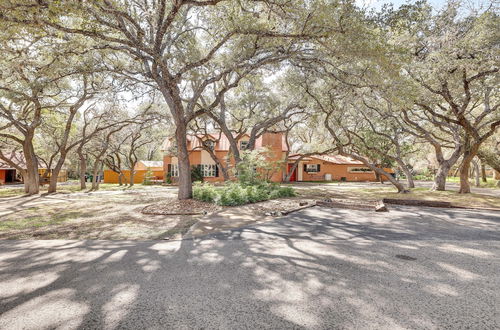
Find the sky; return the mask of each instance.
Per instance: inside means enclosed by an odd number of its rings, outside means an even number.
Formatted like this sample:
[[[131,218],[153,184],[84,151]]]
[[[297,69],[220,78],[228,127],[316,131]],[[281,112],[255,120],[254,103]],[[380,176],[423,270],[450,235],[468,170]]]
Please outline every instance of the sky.
[[[395,8],[397,8],[401,5],[410,2],[414,2],[416,1],[402,0],[356,0],[356,2],[360,7],[366,6],[373,9],[378,10],[385,4],[393,3]],[[447,0],[427,0],[435,10],[439,10],[446,4]],[[471,6],[476,7],[487,2],[487,0],[467,0],[467,5]]]
[[[395,8],[399,7],[399,6],[408,2],[407,0],[356,0],[356,3],[362,7],[365,6],[372,8],[376,10],[379,10],[384,4],[393,3]],[[432,6],[432,7],[436,9],[440,9],[446,2],[446,0],[428,0],[428,1]]]

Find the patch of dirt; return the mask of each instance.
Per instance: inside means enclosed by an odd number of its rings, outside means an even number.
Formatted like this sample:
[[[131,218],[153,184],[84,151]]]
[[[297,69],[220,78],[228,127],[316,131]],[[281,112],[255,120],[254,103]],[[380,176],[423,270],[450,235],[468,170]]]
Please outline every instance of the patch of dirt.
[[[221,209],[221,207],[214,204],[210,203],[203,202],[192,199],[184,200],[178,200],[174,198],[163,200],[162,202],[149,205],[143,208],[141,212],[144,214],[157,215],[192,215],[212,213]]]
[[[179,236],[186,232],[198,218],[194,216],[150,215],[144,215],[141,211],[145,206],[171,199],[175,194],[158,191],[158,193],[146,192],[125,193],[117,194],[112,193],[92,194],[78,194],[42,196],[28,199],[22,198],[11,201],[0,202],[0,239],[129,239],[133,240],[148,239],[162,239],[166,237]]]
[[[317,203],[318,206],[324,206],[334,208],[352,209],[357,210],[375,210],[377,202],[375,201],[360,200],[348,199],[342,199],[334,198],[336,199],[327,198],[329,199],[319,200]]]

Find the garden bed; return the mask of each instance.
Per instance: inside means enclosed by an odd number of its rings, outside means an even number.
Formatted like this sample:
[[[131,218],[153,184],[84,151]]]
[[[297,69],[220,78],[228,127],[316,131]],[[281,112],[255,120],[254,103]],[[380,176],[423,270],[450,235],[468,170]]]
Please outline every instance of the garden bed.
[[[194,185],[193,190],[193,198],[203,202],[214,203],[221,206],[233,206],[249,204],[286,197],[293,197],[296,195],[292,187],[282,187],[276,184],[263,183],[259,184],[254,184],[228,183],[223,186],[217,187],[211,184]]]
[[[220,210],[222,208],[215,204],[199,201],[192,199],[184,200],[180,200],[173,198],[162,201],[163,202],[158,203],[149,205],[143,208],[141,212],[144,214],[155,215],[198,215],[210,213]]]

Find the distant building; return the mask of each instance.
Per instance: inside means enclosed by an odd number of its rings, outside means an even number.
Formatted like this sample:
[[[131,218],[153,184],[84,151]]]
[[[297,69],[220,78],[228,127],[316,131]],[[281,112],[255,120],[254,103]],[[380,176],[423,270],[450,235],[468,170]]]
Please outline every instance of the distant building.
[[[22,175],[18,169],[9,163],[4,161],[0,159],[0,184],[23,183]],[[21,152],[3,152],[15,165],[23,169],[26,169],[26,164],[24,156]],[[58,176],[58,182],[63,182],[67,181],[67,172],[65,169],[61,169]],[[47,166],[39,164],[38,172],[41,178],[47,170]],[[51,176],[52,170],[46,175],[47,180]]]
[[[153,161],[139,160],[135,166],[134,169],[137,170],[143,170],[162,171],[163,169],[163,161]]]

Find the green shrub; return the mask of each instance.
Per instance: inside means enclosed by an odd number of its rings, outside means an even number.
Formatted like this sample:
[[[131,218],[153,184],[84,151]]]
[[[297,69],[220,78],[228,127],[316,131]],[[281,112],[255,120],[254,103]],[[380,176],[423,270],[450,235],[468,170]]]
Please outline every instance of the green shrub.
[[[267,147],[259,150],[245,150],[240,153],[241,161],[235,166],[236,173],[239,183],[245,185],[258,185],[263,182],[268,183],[273,175],[277,172],[282,164],[280,161],[270,161],[271,153],[272,153]]]
[[[274,189],[276,190],[272,190],[269,194],[269,199],[276,199],[281,197],[280,194],[280,190],[278,189]]]
[[[288,197],[292,197],[296,196],[295,192],[292,187],[280,187],[278,191],[279,191],[279,195],[281,198]]]
[[[215,203],[222,206],[232,206],[241,205],[249,203],[253,203],[267,200],[285,197],[292,197],[296,195],[292,187],[281,187],[275,184],[243,185],[239,183],[230,183],[222,187],[216,187],[210,184],[195,185],[193,188],[193,198],[201,201]]]
[[[203,182],[204,180],[203,173],[200,167],[195,165],[193,165],[191,169],[191,178],[192,182],[196,182],[198,181]]]
[[[218,194],[215,187],[212,185],[208,184],[204,184],[202,185],[195,185],[193,188],[193,198],[201,201],[206,202],[213,203],[214,201],[215,203],[218,198]]]

